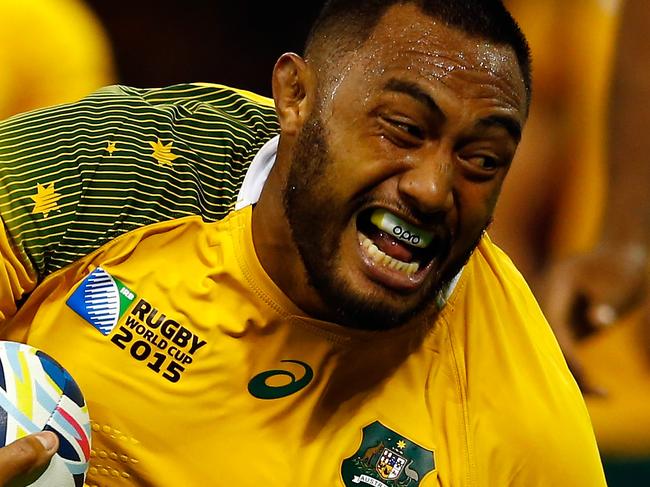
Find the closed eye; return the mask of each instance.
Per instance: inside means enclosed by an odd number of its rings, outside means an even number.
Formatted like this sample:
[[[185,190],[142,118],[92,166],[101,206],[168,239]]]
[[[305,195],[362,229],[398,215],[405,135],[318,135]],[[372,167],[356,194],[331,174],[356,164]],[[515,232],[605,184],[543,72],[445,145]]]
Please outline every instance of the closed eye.
[[[394,137],[398,138],[400,142],[411,144],[416,144],[420,142],[424,139],[424,131],[419,126],[399,119],[388,117],[381,117],[381,120],[388,129],[389,137],[393,138]]]

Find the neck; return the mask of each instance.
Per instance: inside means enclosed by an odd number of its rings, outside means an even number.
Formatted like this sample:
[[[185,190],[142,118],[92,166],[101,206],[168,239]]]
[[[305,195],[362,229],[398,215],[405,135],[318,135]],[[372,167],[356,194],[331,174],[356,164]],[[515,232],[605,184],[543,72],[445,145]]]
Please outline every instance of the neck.
[[[309,284],[308,277],[298,250],[294,243],[291,231],[284,209],[283,195],[286,184],[286,153],[281,140],[276,161],[252,214],[252,231],[254,248],[258,259],[264,270],[280,290],[298,307],[308,314],[314,317],[327,317],[326,308],[316,292]]]

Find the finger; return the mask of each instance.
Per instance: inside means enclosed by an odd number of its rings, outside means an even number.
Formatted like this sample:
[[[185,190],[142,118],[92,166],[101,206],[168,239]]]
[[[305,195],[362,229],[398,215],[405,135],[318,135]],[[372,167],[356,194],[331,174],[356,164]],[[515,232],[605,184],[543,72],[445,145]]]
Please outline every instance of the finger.
[[[608,297],[603,298],[589,297],[589,303],[585,313],[585,317],[588,322],[589,326],[596,330],[600,330],[608,328],[615,324],[620,318],[640,304],[640,298],[634,294],[629,294],[624,296],[613,293]]]
[[[596,303],[589,306],[587,313],[587,318],[591,326],[595,328],[607,328],[614,324],[618,319],[620,315],[617,307],[609,303]]]
[[[610,284],[599,283],[598,280],[588,283],[585,290],[588,305],[585,313],[585,317],[589,325],[596,330],[609,327],[619,320],[619,318],[640,304],[645,294],[644,289],[635,279],[625,279],[625,282],[621,282],[614,286]]]
[[[55,433],[49,432],[42,432],[37,434],[28,436],[20,439],[0,449],[0,485],[5,485],[10,481],[18,477],[43,468],[48,465],[51,458],[57,450],[58,446],[58,439]]]

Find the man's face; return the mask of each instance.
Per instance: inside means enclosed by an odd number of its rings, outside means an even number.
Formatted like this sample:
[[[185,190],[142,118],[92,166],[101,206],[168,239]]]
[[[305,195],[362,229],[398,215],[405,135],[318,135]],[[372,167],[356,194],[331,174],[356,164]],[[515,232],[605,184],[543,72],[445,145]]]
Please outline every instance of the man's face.
[[[516,148],[526,113],[525,89],[513,50],[474,39],[429,17],[410,4],[390,8],[366,43],[358,50],[321,72],[335,75],[320,82],[319,103],[302,128],[293,148],[292,163],[284,194],[285,208],[291,231],[311,283],[336,319],[345,325],[366,329],[385,329],[400,325],[435,302],[436,293],[462,268],[489,222],[503,181]]]

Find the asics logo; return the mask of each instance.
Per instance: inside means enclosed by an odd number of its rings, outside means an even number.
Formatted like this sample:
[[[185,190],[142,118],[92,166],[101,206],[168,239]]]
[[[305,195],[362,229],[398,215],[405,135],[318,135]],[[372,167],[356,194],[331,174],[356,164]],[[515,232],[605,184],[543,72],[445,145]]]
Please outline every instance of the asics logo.
[[[248,384],[248,390],[251,395],[259,399],[268,400],[284,398],[296,393],[306,387],[312,380],[314,376],[312,368],[306,363],[296,360],[282,360],[281,363],[290,363],[299,365],[304,371],[302,377],[297,378],[295,374],[289,370],[277,369],[265,371],[253,377]],[[289,382],[282,385],[269,385],[269,379],[282,376],[288,378]]]

